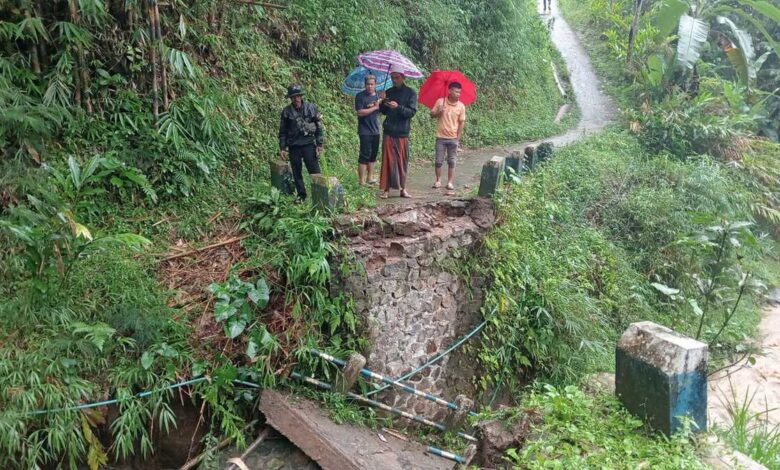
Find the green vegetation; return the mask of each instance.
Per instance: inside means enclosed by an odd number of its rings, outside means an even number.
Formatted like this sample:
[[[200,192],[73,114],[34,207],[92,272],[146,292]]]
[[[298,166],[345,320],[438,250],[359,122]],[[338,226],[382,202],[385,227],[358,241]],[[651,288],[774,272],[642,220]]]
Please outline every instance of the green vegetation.
[[[755,400],[757,391],[746,390],[745,396],[740,396],[732,386],[730,395],[727,399],[727,411],[732,424],[726,428],[715,428],[717,432],[734,448],[749,456],[756,461],[773,470],[780,469],[780,426],[771,424],[768,420],[766,414],[773,409],[769,403],[765,403],[765,411],[757,413],[751,410],[751,406]]]
[[[180,394],[164,387],[192,376],[206,375],[210,380],[193,385],[193,402],[205,406],[206,448],[228,435],[241,439],[245,418],[254,407],[255,391],[235,387],[235,379],[274,387],[292,366],[330,376],[328,366],[309,357],[305,349],[313,346],[339,354],[362,347],[349,298],[329,295],[332,276],[353,270],[345,256],[344,266],[330,268],[327,261],[340,250],[327,219],[268,189],[268,162],[277,155],[278,113],[285,104],[284,90],[293,80],[302,83],[324,114],[327,139],[323,168],[346,184],[349,209],[374,204],[372,191],[357,187],[354,171],[357,145],[352,98],[340,94],[339,84],[360,51],[395,47],[425,69],[459,67],[479,84],[479,102],[471,108],[465,144],[476,147],[556,134],[566,126],[551,124],[561,100],[549,64],[559,60],[530,1],[388,0],[373,8],[335,0],[294,0],[281,9],[218,1],[88,0],[52,2],[14,0],[0,5],[0,311],[0,467],[9,468],[100,466],[111,460],[151,452],[155,433],[168,430],[175,420],[169,402]],[[431,156],[433,123],[423,111],[414,121],[413,160],[420,162]],[[73,405],[117,397],[120,405],[78,412]],[[135,397],[141,391],[155,391],[146,398]],[[35,415],[41,408],[61,411]],[[224,241],[219,249],[201,249]]]
[[[632,469],[641,468],[666,469],[707,469],[695,455],[695,448],[688,433],[680,433],[669,439],[643,432],[641,422],[628,414],[614,397],[605,393],[588,396],[574,385],[558,388],[547,385],[525,396],[524,407],[542,414],[544,423],[531,429],[531,436],[522,449],[509,449],[506,459],[518,468],[537,469],[562,469],[566,468],[589,469]]]
[[[632,134],[613,129],[563,148],[538,171],[507,187],[499,202],[502,224],[492,230],[485,244],[492,250],[489,258],[481,260],[486,274],[494,280],[488,292],[488,305],[499,305],[498,314],[491,318],[480,354],[488,373],[483,376],[483,386],[502,384],[521,388],[526,377],[539,372],[556,382],[569,383],[583,374],[612,368],[615,340],[631,321],[652,320],[711,343],[715,363],[744,342],[757,321],[756,298],[746,295],[737,305],[736,298],[741,289],[751,293],[763,289],[757,279],[775,280],[776,273],[768,271],[763,261],[774,245],[771,240],[757,235],[765,229],[748,224],[733,224],[750,216],[751,188],[742,183],[741,172],[708,159],[685,162],[649,154]],[[713,243],[714,236],[728,236],[728,244]],[[737,309],[722,332],[724,320]]]
[[[486,242],[492,253],[479,264],[493,281],[487,293],[488,304],[499,308],[484,332],[479,357],[486,371],[480,382],[485,390],[508,387],[516,402],[526,410],[532,404],[544,410],[538,436],[505,456],[520,468],[638,468],[701,468],[687,437],[679,435],[668,441],[634,432],[640,425],[605,397],[588,398],[571,385],[586,373],[613,369],[614,342],[629,322],[649,319],[710,343],[713,367],[747,348],[756,325],[764,285],[778,282],[776,238],[780,221],[777,203],[780,145],[754,137],[759,133],[776,138],[776,53],[764,30],[776,31],[779,22],[768,2],[701,2],[717,9],[698,10],[701,19],[712,14],[714,36],[723,50],[712,49],[700,39],[700,56],[683,58],[679,52],[678,19],[688,8],[688,2],[561,1],[567,16],[583,31],[591,57],[624,110],[621,121],[603,133],[558,150],[551,162],[510,184],[498,200],[502,224],[492,230]],[[777,432],[750,419],[745,409],[726,436],[733,445],[766,462]],[[530,392],[524,388],[531,377],[561,386]],[[746,74],[738,68],[758,56],[763,60]],[[717,14],[734,17],[735,24],[717,18]],[[631,26],[637,3],[640,9],[635,27]],[[664,10],[676,5],[675,13]]]

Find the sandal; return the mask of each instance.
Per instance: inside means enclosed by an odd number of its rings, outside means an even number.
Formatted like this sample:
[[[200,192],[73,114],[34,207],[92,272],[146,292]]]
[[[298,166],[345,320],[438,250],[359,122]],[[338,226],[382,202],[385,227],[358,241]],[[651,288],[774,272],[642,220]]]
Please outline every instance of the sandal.
[[[388,192],[383,192],[379,197],[379,198],[384,199],[388,199],[389,195]]]
[[[400,192],[400,197],[405,198],[413,198],[413,196],[407,191],[405,190]]]
[[[452,183],[448,183],[445,188],[449,190],[454,190],[455,188],[453,184]]]
[[[441,187],[441,183],[438,181],[437,181],[433,184],[432,188],[437,189]]]

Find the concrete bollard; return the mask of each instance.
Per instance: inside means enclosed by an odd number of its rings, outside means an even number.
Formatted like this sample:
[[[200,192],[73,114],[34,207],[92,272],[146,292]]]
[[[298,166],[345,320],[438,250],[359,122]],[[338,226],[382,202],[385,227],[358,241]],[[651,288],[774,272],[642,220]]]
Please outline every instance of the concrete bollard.
[[[348,359],[347,363],[343,369],[337,383],[337,391],[341,393],[347,393],[352,387],[359,376],[361,369],[366,365],[366,358],[360,354],[354,353]]]
[[[289,163],[284,161],[270,161],[271,181],[272,186],[278,189],[282,194],[294,194],[294,182],[291,169]]]
[[[529,171],[533,169],[536,163],[535,153],[536,147],[533,145],[529,145],[524,148],[525,162],[525,169]]]
[[[543,142],[537,146],[534,152],[534,165],[538,164],[543,163],[549,160],[553,157],[554,151],[554,145],[550,142]]]
[[[617,397],[631,413],[639,417],[654,429],[670,435],[682,428],[680,417],[687,416],[697,425],[696,432],[707,431],[707,369],[708,349],[707,345],[652,322],[646,321],[631,324],[621,337],[616,348],[616,369],[615,384]]]
[[[331,212],[344,205],[344,189],[335,177],[328,177],[321,174],[311,174],[312,184],[312,202],[314,207],[326,211]]]
[[[459,408],[455,410],[451,410],[444,420],[445,427],[449,430],[455,431],[459,430],[463,427],[471,409],[473,408],[474,404],[473,400],[462,394],[458,394],[453,403]]]
[[[499,186],[504,167],[505,157],[494,156],[483,165],[479,188],[478,195],[482,197],[490,197],[496,192]]]
[[[513,170],[515,175],[520,176],[524,170],[524,156],[522,152],[518,151],[513,151],[506,157],[505,168],[505,177],[508,179]]]

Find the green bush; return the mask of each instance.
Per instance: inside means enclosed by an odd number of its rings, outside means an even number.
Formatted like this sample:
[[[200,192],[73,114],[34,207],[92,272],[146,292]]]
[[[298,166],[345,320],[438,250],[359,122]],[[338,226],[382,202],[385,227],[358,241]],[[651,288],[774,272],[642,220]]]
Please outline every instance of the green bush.
[[[697,293],[697,279],[717,278],[725,304],[717,303],[717,315],[707,315],[702,338],[708,341],[715,338],[732,303],[725,301],[736,297],[742,272],[752,271],[758,278],[770,275],[760,261],[767,253],[770,243],[735,241],[739,246],[726,257],[719,257],[719,274],[710,274],[716,255],[692,241],[701,239],[701,231],[723,219],[737,221],[750,215],[744,202],[750,191],[718,165],[704,161],[692,163],[649,156],[635,138],[627,134],[609,131],[558,150],[552,160],[539,170],[508,187],[499,199],[499,216],[503,223],[492,230],[486,240],[488,255],[479,262],[486,276],[493,280],[487,292],[487,305],[499,307],[496,315],[490,318],[479,355],[486,372],[482,377],[483,386],[507,385],[516,390],[533,372],[565,384],[584,373],[612,368],[614,342],[630,321],[653,320],[695,337],[700,318],[689,302],[674,303],[651,286],[651,282],[675,286],[704,306],[704,299]],[[727,354],[743,340],[755,318],[755,306],[743,304],[719,341],[718,354]]]
[[[690,439],[690,433],[680,433],[669,439],[659,435],[650,435],[643,431],[641,421],[629,415],[614,397],[601,393],[594,396],[587,395],[574,386],[556,388],[547,384],[529,393],[523,403],[525,409],[541,412],[542,424],[532,427],[531,436],[522,449],[510,449],[505,458],[518,468],[539,469],[553,468],[602,469],[633,469],[645,467],[656,469],[702,469],[709,468],[696,456],[696,449]]]

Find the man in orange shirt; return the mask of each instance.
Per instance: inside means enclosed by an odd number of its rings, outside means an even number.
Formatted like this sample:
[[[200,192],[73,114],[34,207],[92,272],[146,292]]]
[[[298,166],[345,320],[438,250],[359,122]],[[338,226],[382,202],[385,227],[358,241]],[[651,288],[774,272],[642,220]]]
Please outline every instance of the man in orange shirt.
[[[463,131],[465,125],[466,115],[465,105],[460,100],[462,85],[458,82],[451,82],[448,87],[448,96],[437,100],[431,111],[431,116],[438,119],[436,134],[435,181],[433,188],[441,188],[441,176],[445,153],[447,158],[448,174],[446,189],[454,191],[454,179],[455,157]]]

